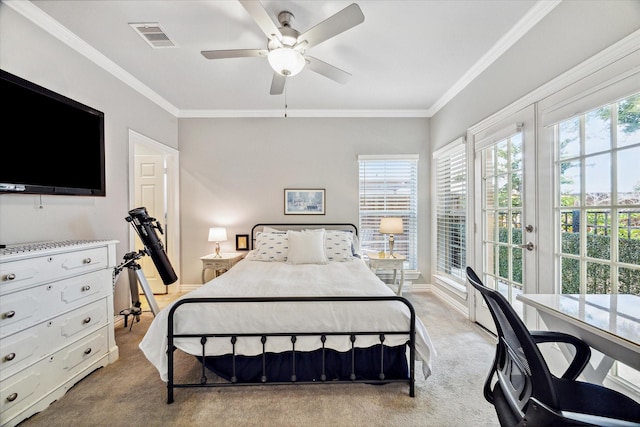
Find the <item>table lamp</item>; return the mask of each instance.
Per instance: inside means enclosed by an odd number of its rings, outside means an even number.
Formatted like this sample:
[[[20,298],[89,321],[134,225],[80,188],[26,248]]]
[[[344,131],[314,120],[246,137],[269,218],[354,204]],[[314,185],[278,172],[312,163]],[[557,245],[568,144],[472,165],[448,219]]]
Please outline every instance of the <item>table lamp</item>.
[[[383,234],[389,234],[390,258],[396,258],[393,252],[394,244],[394,234],[398,234],[403,233],[403,225],[402,218],[396,217],[389,217],[387,218],[382,218],[380,222],[380,226],[379,231]]]
[[[216,242],[215,257],[218,258],[223,258],[220,254],[220,242],[229,240],[227,238],[226,228],[222,227],[213,227],[209,229],[208,241],[212,242]]]

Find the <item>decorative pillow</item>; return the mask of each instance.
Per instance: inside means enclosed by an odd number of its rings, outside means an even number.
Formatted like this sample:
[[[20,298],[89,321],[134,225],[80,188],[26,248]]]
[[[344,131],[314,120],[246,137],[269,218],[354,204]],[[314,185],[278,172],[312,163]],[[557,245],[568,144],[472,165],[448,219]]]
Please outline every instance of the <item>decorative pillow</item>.
[[[330,230],[326,232],[325,242],[326,256],[329,261],[347,261],[353,259],[355,255],[355,245],[353,233],[346,231]]]
[[[289,230],[287,233],[289,245],[289,250],[287,262],[291,264],[326,264],[328,261],[325,252],[324,244],[325,240],[325,235],[324,230],[316,231],[295,231]]]
[[[286,231],[281,230],[267,226],[264,226],[262,232],[269,233],[286,233]]]
[[[288,238],[286,233],[279,232],[277,233],[270,233],[258,232],[256,233],[255,252],[255,260],[266,261],[278,261],[282,262],[287,261],[289,246]]]

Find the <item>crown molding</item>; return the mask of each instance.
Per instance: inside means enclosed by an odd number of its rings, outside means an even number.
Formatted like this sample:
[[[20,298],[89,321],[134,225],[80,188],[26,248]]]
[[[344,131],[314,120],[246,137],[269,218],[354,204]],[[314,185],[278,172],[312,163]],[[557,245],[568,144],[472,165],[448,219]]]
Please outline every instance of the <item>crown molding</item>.
[[[286,109],[272,109],[270,110],[181,110],[178,115],[179,118],[286,118],[428,118],[427,110],[322,110]]]
[[[428,118],[434,115],[458,94],[519,40],[526,34],[549,13],[559,5],[562,0],[540,0],[502,37],[495,43],[493,47],[470,68],[448,91],[429,108],[428,113]]]

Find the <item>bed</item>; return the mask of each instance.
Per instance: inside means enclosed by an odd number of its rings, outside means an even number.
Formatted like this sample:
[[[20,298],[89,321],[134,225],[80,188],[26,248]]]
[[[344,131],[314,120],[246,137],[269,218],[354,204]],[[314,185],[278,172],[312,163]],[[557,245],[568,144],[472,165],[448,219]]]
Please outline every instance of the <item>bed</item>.
[[[252,251],[229,271],[175,301],[157,314],[140,344],[140,348],[167,384],[167,404],[174,401],[174,389],[188,387],[221,387],[241,385],[316,384],[362,382],[372,384],[403,382],[409,384],[409,395],[414,397],[415,361],[421,361],[422,374],[427,378],[431,372],[431,359],[435,352],[427,331],[408,300],[398,296],[369,269],[359,253],[356,226],[348,224],[257,224],[251,231]],[[176,349],[192,355],[202,362],[200,377],[194,380],[175,379],[173,363]]]

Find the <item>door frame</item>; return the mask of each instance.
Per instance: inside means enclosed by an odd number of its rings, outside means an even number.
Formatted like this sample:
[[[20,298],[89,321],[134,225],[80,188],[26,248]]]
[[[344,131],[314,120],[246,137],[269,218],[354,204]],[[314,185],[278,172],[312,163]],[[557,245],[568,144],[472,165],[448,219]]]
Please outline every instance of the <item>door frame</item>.
[[[136,145],[140,145],[165,157],[167,168],[166,172],[167,216],[167,225],[160,219],[168,243],[165,249],[168,257],[178,277],[181,277],[180,268],[180,232],[179,199],[179,151],[129,128],[129,204],[131,208],[135,208],[135,172],[134,172]],[[135,251],[135,232],[132,226],[129,231],[129,251]],[[180,292],[179,286],[168,286],[168,293],[171,294]]]
[[[523,293],[533,293],[537,292],[539,280],[537,275],[539,264],[538,254],[539,248],[538,229],[542,226],[539,222],[538,203],[538,142],[535,103],[526,106],[518,105],[503,110],[499,113],[469,129],[467,135],[467,163],[469,168],[468,181],[468,188],[473,188],[474,197],[468,198],[468,211],[467,216],[468,230],[468,257],[469,265],[477,271],[480,276],[483,263],[482,240],[482,215],[479,211],[481,204],[480,196],[482,183],[477,178],[479,174],[478,169],[481,165],[481,160],[476,154],[477,144],[495,135],[497,140],[511,132],[511,128],[515,129],[517,123],[525,123],[524,135],[523,162],[525,154],[531,161],[529,167],[524,167],[523,203],[526,203],[522,221],[523,227],[529,224],[534,225],[534,231],[530,233],[525,233],[523,228],[523,243],[531,241],[534,245],[534,250],[530,254],[523,248],[523,254],[527,255],[525,273],[523,280]],[[485,304],[481,294],[468,284],[468,309],[470,321],[478,322],[476,308]],[[495,333],[495,328],[487,310],[485,322],[480,324]],[[535,314],[529,310],[524,310],[525,321],[535,321]]]

